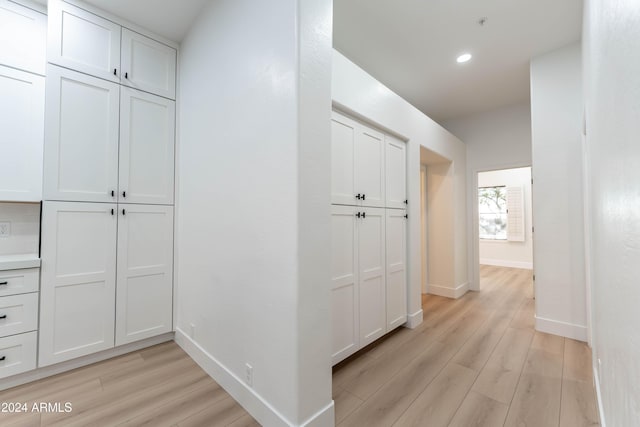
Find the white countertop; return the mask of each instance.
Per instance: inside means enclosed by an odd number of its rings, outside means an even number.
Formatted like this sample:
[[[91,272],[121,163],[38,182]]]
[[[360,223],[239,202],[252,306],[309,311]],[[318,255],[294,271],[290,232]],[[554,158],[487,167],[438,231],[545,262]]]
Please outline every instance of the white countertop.
[[[0,255],[0,271],[5,270],[21,269],[32,268],[39,268],[41,264],[41,261],[37,254],[22,254],[18,255]]]

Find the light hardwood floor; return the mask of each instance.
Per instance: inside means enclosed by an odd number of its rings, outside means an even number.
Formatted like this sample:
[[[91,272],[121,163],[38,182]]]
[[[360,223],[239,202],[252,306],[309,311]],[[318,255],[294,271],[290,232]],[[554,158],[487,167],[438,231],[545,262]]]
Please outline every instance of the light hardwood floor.
[[[549,426],[576,427],[598,425],[591,371],[590,349],[583,343],[533,331],[533,301],[531,297],[531,276],[530,271],[482,266],[482,292],[472,292],[457,300],[427,295],[423,300],[424,322],[414,330],[401,328],[338,365],[333,373],[333,395],[336,407],[336,421],[339,426],[460,426]],[[0,426],[207,426],[250,427],[259,424],[192,361],[176,344],[167,343],[1,392],[0,402],[26,402],[30,408],[33,402],[72,402],[72,413],[0,414]]]
[[[414,330],[400,329],[343,362],[334,368],[333,385],[337,425],[341,427],[354,426],[454,426],[458,427],[485,426],[577,427],[598,425],[598,419],[592,377],[590,348],[584,343],[534,331],[534,306],[530,271],[481,265],[482,292],[469,292],[457,301],[430,295],[423,298],[424,322]]]

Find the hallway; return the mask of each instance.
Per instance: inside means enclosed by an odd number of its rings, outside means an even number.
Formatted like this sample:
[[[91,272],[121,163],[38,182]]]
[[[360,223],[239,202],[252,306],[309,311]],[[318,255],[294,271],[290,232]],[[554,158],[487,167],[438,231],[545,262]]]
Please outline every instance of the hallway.
[[[430,294],[423,297],[424,322],[414,330],[401,328],[336,366],[333,375],[333,396],[336,407],[336,423],[340,426],[500,426],[530,425],[539,427],[552,426],[579,426],[598,425],[596,402],[592,379],[591,352],[585,343],[534,331],[534,302],[532,298],[531,271],[481,265],[482,292],[470,292],[456,301]]]

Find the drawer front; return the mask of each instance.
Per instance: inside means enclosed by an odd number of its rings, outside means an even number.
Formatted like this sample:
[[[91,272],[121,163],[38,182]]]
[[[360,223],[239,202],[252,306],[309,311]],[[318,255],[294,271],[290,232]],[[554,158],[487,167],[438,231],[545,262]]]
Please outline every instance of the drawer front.
[[[37,331],[3,338],[0,338],[0,378],[4,378],[34,369],[36,368],[36,357]]]
[[[36,330],[37,329],[38,309],[38,293],[32,293],[30,294],[19,295],[4,297],[0,298],[0,337],[4,337],[8,336]]]
[[[31,269],[25,269],[0,271],[0,297],[27,293],[38,292],[39,288],[39,268],[33,268]]]

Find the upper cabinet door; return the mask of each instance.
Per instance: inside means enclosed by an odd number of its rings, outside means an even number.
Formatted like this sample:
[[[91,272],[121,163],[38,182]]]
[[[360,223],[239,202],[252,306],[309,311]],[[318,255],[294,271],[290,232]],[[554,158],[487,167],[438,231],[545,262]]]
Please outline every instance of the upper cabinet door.
[[[133,205],[119,205],[117,263],[116,346],[147,338],[171,331],[172,327],[173,269],[173,206]]]
[[[0,0],[0,64],[43,75],[45,75],[46,53],[47,19],[46,15],[7,0]]]
[[[176,50],[159,42],[123,27],[122,31],[121,82],[128,86],[175,100],[176,64]]]
[[[406,268],[406,210],[386,209],[386,306],[387,332],[405,323],[407,318],[407,301],[406,292],[407,282],[406,277],[407,273]]]
[[[120,82],[120,51],[121,27],[117,24],[60,0],[50,0],[48,4],[49,24],[47,57],[49,62],[115,82]]]
[[[116,204],[97,203],[44,202],[42,216],[42,249],[39,366],[46,366],[114,347],[117,214],[115,216]]]
[[[385,148],[386,170],[386,207],[393,208],[406,208],[406,203],[407,199],[406,192],[406,144],[403,142],[391,136],[386,136]]]
[[[354,205],[359,203],[359,199],[356,199],[355,184],[355,142],[357,130],[357,124],[353,121],[333,111],[331,124],[332,128],[331,145],[332,164],[331,177],[332,175],[331,194],[331,202],[334,204]]]
[[[109,202],[116,200],[118,173],[118,135],[119,85],[79,73],[54,66],[49,66],[47,71],[45,137],[44,187],[46,200],[55,200]]]
[[[40,201],[42,197],[42,176],[45,86],[44,77],[38,75],[0,66],[0,125],[3,134],[0,140],[0,201],[25,201],[29,202]]]
[[[355,185],[356,193],[361,194],[361,205],[375,207],[384,207],[385,203],[385,167],[384,156],[385,152],[384,135],[368,127],[362,126],[356,135],[355,142]]]
[[[128,88],[122,86],[121,93],[119,187],[119,203],[172,204],[174,192],[174,146],[175,124],[175,102],[165,98]]]

